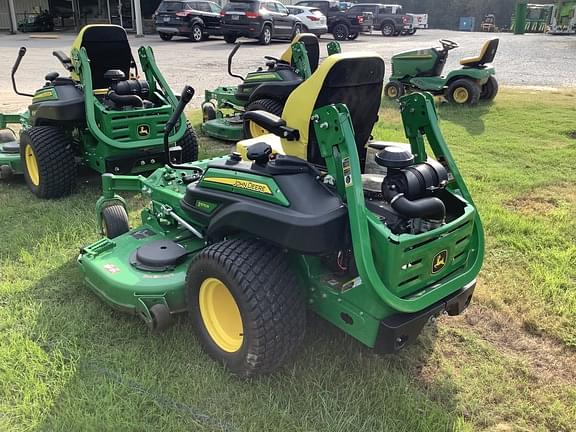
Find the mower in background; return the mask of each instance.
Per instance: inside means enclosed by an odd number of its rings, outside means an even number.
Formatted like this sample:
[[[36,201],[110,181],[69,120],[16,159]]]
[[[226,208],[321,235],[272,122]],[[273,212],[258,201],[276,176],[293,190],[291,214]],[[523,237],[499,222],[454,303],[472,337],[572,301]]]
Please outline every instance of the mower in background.
[[[124,28],[113,25],[91,25],[83,28],[74,42],[70,57],[58,50],[53,53],[69,73],[70,77],[61,77],[56,71],[45,75],[45,85],[33,94],[18,92],[14,76],[27,49],[21,48],[12,70],[12,83],[16,94],[33,98],[27,111],[21,114],[0,114],[0,176],[5,178],[15,174],[23,174],[31,191],[40,198],[58,198],[71,194],[76,183],[78,165],[84,165],[100,173],[126,174],[148,172],[164,165],[168,156],[172,161],[189,162],[197,159],[198,146],[195,133],[183,116],[178,128],[169,137],[170,151],[166,154],[163,149],[163,134],[165,125],[179,102],[157,67],[151,47],[141,47],[138,52],[144,79],[138,79],[138,72]],[[5,128],[19,129],[19,140],[11,130]]]
[[[319,62],[319,45],[317,36],[307,33],[301,33],[295,37],[290,46],[279,58],[265,56],[266,61],[266,69],[261,68],[243,77],[232,72],[232,61],[241,44],[236,45],[228,57],[228,71],[229,75],[242,81],[238,86],[225,86],[205,91],[205,97],[202,107],[203,117],[202,132],[208,136],[222,140],[235,142],[244,138],[255,137],[267,132],[260,127],[252,123],[247,123],[244,128],[243,116],[246,111],[257,110],[263,110],[279,116],[282,112],[286,100],[290,93],[312,74],[317,69]],[[340,45],[334,41],[328,44],[328,55],[340,52]]]
[[[495,70],[491,63],[496,55],[499,39],[488,40],[483,46],[479,56],[460,59],[462,68],[450,71],[447,75],[442,74],[450,50],[460,47],[455,41],[440,39],[440,47],[405,52],[392,56],[392,76],[383,91],[388,98],[397,99],[407,92],[416,91],[426,91],[436,95],[442,95],[451,103],[459,105],[474,105],[481,101],[491,101],[496,97],[498,90],[498,84],[495,76]]]

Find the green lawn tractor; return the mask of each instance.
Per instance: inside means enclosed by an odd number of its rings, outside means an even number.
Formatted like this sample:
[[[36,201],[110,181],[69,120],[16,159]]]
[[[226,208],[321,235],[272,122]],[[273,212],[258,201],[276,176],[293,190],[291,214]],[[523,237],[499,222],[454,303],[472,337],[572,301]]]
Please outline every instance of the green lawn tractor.
[[[319,47],[318,38],[312,34],[301,33],[294,38],[289,48],[278,58],[266,56],[266,69],[261,68],[243,77],[232,72],[232,61],[241,44],[237,44],[231,52],[228,59],[228,72],[231,76],[242,80],[242,84],[235,86],[225,86],[205,91],[205,98],[202,105],[203,119],[202,130],[206,135],[222,140],[235,142],[244,138],[258,136],[267,132],[249,121],[244,128],[243,115],[245,111],[256,110],[264,110],[280,116],[287,96],[317,69],[319,62]],[[340,45],[336,42],[331,42],[328,47],[329,55],[340,51]]]
[[[409,144],[368,141],[377,119],[384,77],[384,61],[372,54],[335,54],[324,61],[315,73],[290,95],[282,118],[264,111],[249,111],[246,116],[272,133],[247,148],[246,160],[239,153],[185,164],[168,164],[147,177],[103,174],[103,194],[96,207],[104,238],[82,249],[77,261],[86,283],[102,300],[118,310],[141,317],[154,330],[166,329],[175,313],[188,311],[200,341],[207,352],[237,375],[248,376],[269,372],[277,368],[299,345],[305,332],[306,307],[377,352],[396,352],[416,339],[426,322],[439,314],[459,315],[470,303],[483,260],[484,240],[480,218],[465,184],[439,130],[432,95],[416,93],[401,98],[403,123]],[[141,211],[141,224],[130,230],[123,197],[118,192],[140,192],[150,203]],[[386,175],[363,177],[365,143],[379,150],[374,160]],[[180,104],[166,128],[165,140],[194,91],[188,87],[182,93]],[[282,139],[282,148],[296,150],[305,157],[279,153],[277,139]],[[425,138],[434,155],[426,154]]]
[[[494,99],[498,91],[498,84],[495,76],[495,70],[490,63],[494,60],[500,39],[489,39],[483,46],[479,56],[460,59],[461,68],[451,71],[446,75],[442,75],[449,51],[460,46],[455,42],[443,39],[439,41],[442,47],[405,52],[392,56],[392,74],[389,81],[384,90],[385,95],[392,99],[397,99],[408,91],[426,91],[436,95],[443,95],[449,102],[460,105],[476,105],[479,100],[490,101]]]
[[[69,195],[75,186],[78,165],[84,165],[100,173],[109,172],[119,174],[150,172],[164,165],[167,156],[163,148],[163,134],[165,125],[179,102],[158,69],[151,47],[141,47],[138,52],[145,79],[138,79],[137,65],[133,58],[125,30],[116,25],[91,25],[83,28],[74,42],[70,57],[60,51],[54,53],[71,77],[60,77],[56,71],[46,74],[46,84],[32,95],[18,92],[15,82],[15,74],[26,51],[22,47],[12,71],[13,88],[17,94],[33,98],[28,110],[21,114],[0,114],[0,130],[16,125],[20,126],[20,140],[9,130],[2,131],[0,147],[0,174],[2,178],[22,173],[31,191],[40,198],[56,198]],[[197,160],[197,140],[193,129],[182,119],[179,126],[169,137],[170,159],[176,163]]]

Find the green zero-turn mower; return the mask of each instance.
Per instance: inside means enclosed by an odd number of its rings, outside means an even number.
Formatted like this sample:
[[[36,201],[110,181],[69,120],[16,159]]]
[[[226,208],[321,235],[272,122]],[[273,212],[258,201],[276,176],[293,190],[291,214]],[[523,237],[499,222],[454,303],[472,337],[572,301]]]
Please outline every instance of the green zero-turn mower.
[[[57,198],[70,194],[75,186],[78,162],[100,173],[109,172],[121,174],[149,172],[164,165],[166,155],[163,148],[163,137],[164,126],[179,102],[158,69],[151,47],[141,47],[138,52],[145,79],[136,79],[138,73],[125,30],[116,25],[91,25],[83,28],[74,42],[70,57],[60,51],[53,52],[71,76],[61,78],[57,72],[46,74],[46,84],[32,95],[18,92],[14,76],[27,49],[21,48],[12,72],[12,81],[17,94],[33,97],[27,111],[21,114],[0,114],[0,130],[18,124],[21,128],[19,141],[10,130],[4,130],[0,136],[0,172],[2,178],[23,173],[26,181],[33,193],[42,198]],[[197,160],[197,141],[193,128],[182,119],[179,126],[170,136],[170,159],[176,163]]]
[[[247,148],[247,161],[239,153],[186,164],[168,164],[147,177],[103,174],[103,194],[97,204],[97,214],[105,237],[82,249],[78,260],[85,282],[102,300],[122,311],[139,316],[154,330],[166,328],[174,314],[188,310],[199,338],[206,351],[236,374],[244,376],[270,372],[279,366],[303,339],[307,307],[364,344],[380,352],[394,352],[415,340],[428,320],[441,313],[459,315],[470,303],[484,256],[483,228],[476,208],[439,129],[432,95],[416,93],[400,99],[408,144],[368,141],[377,119],[384,77],[384,61],[374,54],[345,54],[330,55],[310,78],[290,95],[282,118],[263,111],[251,111],[245,115],[272,133]],[[141,193],[150,203],[141,212],[141,224],[130,230],[124,200],[117,193],[121,191]],[[379,150],[374,159],[386,175],[363,177],[365,144]],[[165,132],[175,125],[194,90],[188,86]],[[294,151],[304,157],[278,153],[281,149]],[[433,154],[426,154],[425,139]]]
[[[284,104],[289,94],[318,68],[319,60],[319,45],[317,36],[307,33],[302,33],[295,36],[289,48],[278,58],[266,56],[266,69],[261,68],[243,77],[232,72],[232,61],[241,44],[237,44],[231,52],[228,58],[228,74],[243,81],[240,85],[227,86],[219,87],[213,90],[206,90],[202,106],[203,118],[202,130],[206,135],[222,140],[235,142],[244,138],[259,136],[266,132],[252,122],[243,122],[243,112],[254,110],[262,110],[270,112],[276,115],[281,115]],[[334,41],[328,44],[328,54],[340,53],[341,49],[339,44]]]
[[[442,47],[435,47],[428,49],[405,52],[392,56],[392,75],[384,90],[386,96],[396,100],[408,91],[426,91],[436,95],[442,95],[451,103],[462,105],[475,105],[480,100],[489,101],[495,98],[498,91],[498,84],[495,76],[495,70],[490,63],[494,60],[500,39],[489,39],[483,46],[479,56],[460,59],[461,68],[451,71],[446,75],[442,75],[449,51],[460,46],[455,42],[444,39],[439,41]]]

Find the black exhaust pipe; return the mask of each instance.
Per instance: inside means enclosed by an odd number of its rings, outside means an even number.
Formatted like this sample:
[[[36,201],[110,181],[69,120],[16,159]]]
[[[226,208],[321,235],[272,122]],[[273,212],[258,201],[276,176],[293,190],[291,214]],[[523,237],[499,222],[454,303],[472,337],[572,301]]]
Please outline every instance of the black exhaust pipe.
[[[446,209],[444,204],[438,197],[429,197],[418,199],[412,201],[408,199],[402,194],[398,194],[392,199],[390,203],[393,209],[399,213],[410,218],[417,218],[437,220],[444,220],[446,215]]]

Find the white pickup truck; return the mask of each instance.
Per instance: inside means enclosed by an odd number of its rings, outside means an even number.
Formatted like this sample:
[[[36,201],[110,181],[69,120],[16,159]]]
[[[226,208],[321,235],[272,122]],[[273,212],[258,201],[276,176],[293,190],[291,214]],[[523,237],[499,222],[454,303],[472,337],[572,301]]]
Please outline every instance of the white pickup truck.
[[[416,29],[427,29],[428,27],[428,14],[414,14],[408,13],[406,14],[412,16],[413,20],[413,28],[414,34]]]

